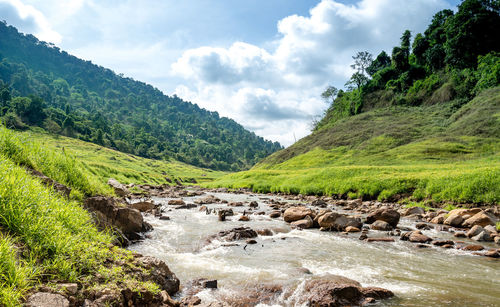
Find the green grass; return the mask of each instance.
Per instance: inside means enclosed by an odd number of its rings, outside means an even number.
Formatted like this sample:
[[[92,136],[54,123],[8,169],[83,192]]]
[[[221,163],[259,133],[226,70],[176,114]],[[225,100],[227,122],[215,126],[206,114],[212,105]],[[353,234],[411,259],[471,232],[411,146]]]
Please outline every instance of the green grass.
[[[31,138],[36,139],[36,141],[52,151],[62,153],[68,153],[83,165],[88,176],[95,177],[101,182],[105,182],[110,178],[114,178],[123,183],[138,183],[161,184],[168,183],[167,178],[171,180],[178,179],[184,183],[199,182],[209,182],[226,174],[225,172],[217,171],[195,167],[175,160],[168,161],[143,158],[96,145],[76,139],[66,137],[31,131],[23,134],[27,134]]]
[[[500,86],[486,91],[462,107],[457,101],[418,107],[395,106],[379,108],[339,121],[316,132],[284,150],[273,154],[248,171],[228,175],[205,185],[211,187],[251,188],[258,192],[281,192],[299,194],[341,195],[345,197],[361,197],[367,199],[394,200],[402,197],[416,201],[499,204],[500,200]]]

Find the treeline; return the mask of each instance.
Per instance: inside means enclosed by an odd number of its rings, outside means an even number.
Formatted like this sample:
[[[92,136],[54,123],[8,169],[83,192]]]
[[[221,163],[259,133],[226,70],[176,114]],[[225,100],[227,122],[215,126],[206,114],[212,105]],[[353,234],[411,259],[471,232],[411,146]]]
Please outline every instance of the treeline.
[[[40,41],[31,34],[24,35],[4,22],[0,22],[0,118],[9,127],[22,130],[28,126],[38,126],[52,133],[65,135],[141,156],[158,159],[175,159],[197,166],[220,170],[241,170],[251,166],[264,157],[282,148],[279,143],[265,140],[246,130],[233,120],[219,116],[217,112],[210,112],[175,96],[169,97],[150,85],[116,74],[110,70],[72,56],[53,45]]]
[[[395,46],[390,56],[383,50],[374,60],[372,55],[365,51],[359,52],[353,57],[354,63],[350,66],[356,71],[345,85],[346,91],[330,86],[322,93],[322,97],[329,102],[330,106],[322,120],[315,124],[314,131],[333,124],[340,119],[357,114],[378,106],[397,105],[416,106],[451,101],[456,101],[456,108],[469,101],[483,89],[500,85],[500,41],[498,37],[500,26],[500,0],[465,0],[460,4],[456,13],[450,10],[444,10],[436,13],[425,32],[416,34],[411,43],[412,35],[408,29],[402,34],[400,46]]]

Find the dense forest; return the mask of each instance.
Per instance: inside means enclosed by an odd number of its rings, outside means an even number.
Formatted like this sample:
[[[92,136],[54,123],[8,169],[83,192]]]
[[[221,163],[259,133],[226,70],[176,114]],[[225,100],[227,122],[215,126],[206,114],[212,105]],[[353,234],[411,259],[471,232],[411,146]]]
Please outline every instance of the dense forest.
[[[408,29],[402,34],[400,46],[395,46],[390,56],[383,50],[374,60],[372,55],[365,51],[358,52],[353,58],[354,62],[351,66],[356,71],[346,84],[346,90],[339,90],[333,86],[328,86],[321,96],[329,102],[330,106],[322,120],[315,123],[314,131],[334,125],[337,121],[375,108],[393,105],[408,106],[420,106],[454,101],[456,109],[468,102],[484,89],[498,85],[500,81],[500,41],[498,37],[500,26],[500,0],[466,0],[459,5],[456,13],[450,10],[443,10],[435,14],[424,33],[415,34],[411,43],[412,34]]]
[[[0,22],[0,117],[9,128],[24,129],[30,126],[38,126],[51,133],[66,135],[144,157],[159,159],[175,159],[197,166],[220,170],[241,170],[249,167],[262,158],[282,148],[279,143],[267,141],[246,130],[234,121],[203,109],[176,96],[170,97],[150,85],[117,74],[110,70],[77,58],[53,45],[39,40],[31,34],[22,34],[5,22]]]

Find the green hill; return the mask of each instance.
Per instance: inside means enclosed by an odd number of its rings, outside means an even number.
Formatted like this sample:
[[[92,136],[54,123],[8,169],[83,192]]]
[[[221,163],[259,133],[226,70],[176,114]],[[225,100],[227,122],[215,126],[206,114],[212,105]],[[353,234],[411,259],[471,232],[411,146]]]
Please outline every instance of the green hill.
[[[500,27],[500,7],[491,1],[467,0],[462,2],[457,13],[446,10],[437,13],[424,34],[417,34],[410,47],[411,32],[406,30],[401,38],[401,45],[393,48],[391,56],[382,51],[374,60],[368,52],[360,52],[353,58],[356,71],[346,85],[346,91],[329,86],[321,96],[330,100],[330,106],[321,120],[316,123],[313,133],[293,145],[266,158],[249,171],[226,175],[209,186],[247,187],[262,192],[277,192],[334,195],[341,197],[361,197],[365,199],[394,200],[403,199],[412,201],[498,204],[500,199],[500,46],[495,28]]]
[[[174,159],[197,166],[221,170],[239,170],[248,168],[264,157],[282,148],[279,144],[267,141],[246,130],[234,121],[203,109],[194,104],[182,100],[176,96],[170,97],[150,85],[116,74],[110,70],[77,58],[50,44],[40,41],[31,34],[24,35],[4,22],[0,22],[0,115],[10,128],[24,129],[26,125],[41,127],[52,133],[65,135],[148,158],[161,159]]]

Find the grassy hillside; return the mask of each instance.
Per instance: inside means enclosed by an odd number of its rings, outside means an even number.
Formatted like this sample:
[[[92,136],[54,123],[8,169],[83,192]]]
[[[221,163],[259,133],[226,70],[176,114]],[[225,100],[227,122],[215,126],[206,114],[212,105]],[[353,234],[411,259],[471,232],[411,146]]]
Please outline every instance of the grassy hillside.
[[[133,257],[129,252],[115,247],[111,247],[112,236],[106,233],[99,232],[92,222],[90,214],[82,208],[78,201],[66,199],[30,175],[25,168],[29,166],[73,188],[73,199],[86,195],[98,193],[112,193],[98,177],[90,175],[89,168],[66,152],[55,150],[35,140],[35,135],[26,133],[22,134],[0,127],[0,306],[20,306],[23,298],[31,288],[42,284],[49,285],[61,282],[77,282],[82,287],[90,291],[106,288],[114,289],[119,285],[128,285],[137,290],[159,291],[154,283],[139,281],[125,272]]]
[[[460,203],[466,202],[483,203],[500,203],[500,86],[485,91],[463,106],[459,101],[453,100],[436,104],[415,106],[396,106],[378,107],[363,113],[340,120],[315,132],[286,149],[271,155],[249,171],[230,174],[208,185],[212,186],[247,187],[260,192],[279,192],[313,194],[336,194],[344,196],[386,200],[408,197],[418,201],[426,200],[438,202],[449,201]]]

